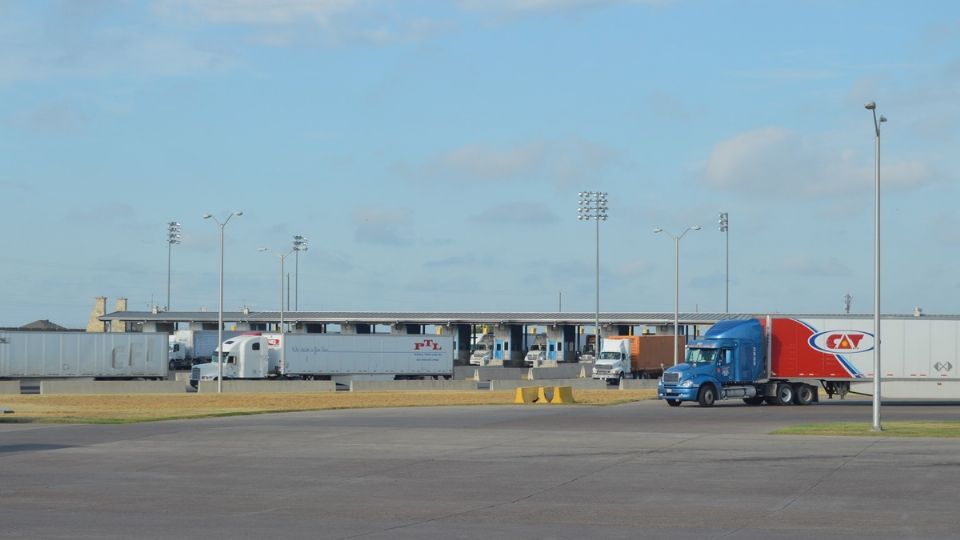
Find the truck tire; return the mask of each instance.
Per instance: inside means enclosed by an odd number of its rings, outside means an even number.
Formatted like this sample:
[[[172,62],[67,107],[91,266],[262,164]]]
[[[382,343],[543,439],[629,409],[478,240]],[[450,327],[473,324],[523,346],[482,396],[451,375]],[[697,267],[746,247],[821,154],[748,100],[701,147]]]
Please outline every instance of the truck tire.
[[[716,390],[712,384],[708,384],[701,387],[698,397],[699,404],[703,407],[712,407],[716,400],[717,395]]]
[[[667,404],[672,407],[677,407],[681,405],[681,400],[677,399],[666,399]]]
[[[170,360],[169,363],[168,367],[170,371],[173,371],[177,369],[177,364],[175,360]]]
[[[794,387],[787,383],[782,383],[777,386],[775,398],[776,404],[783,406],[792,404],[794,397]]]
[[[765,400],[763,396],[753,396],[755,397],[743,398],[743,402],[748,405],[753,406],[761,405]]]
[[[806,384],[798,384],[795,388],[794,403],[798,405],[809,405],[813,402],[815,394],[815,388]]]

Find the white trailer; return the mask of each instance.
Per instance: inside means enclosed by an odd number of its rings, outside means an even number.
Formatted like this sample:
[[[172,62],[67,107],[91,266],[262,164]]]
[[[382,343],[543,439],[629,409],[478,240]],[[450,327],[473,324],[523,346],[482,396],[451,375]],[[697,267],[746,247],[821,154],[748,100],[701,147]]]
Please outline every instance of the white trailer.
[[[190,383],[195,386],[202,380],[216,380],[221,368],[217,363],[218,357],[223,360],[223,379],[261,379],[270,377],[304,379],[329,379],[343,381],[359,378],[396,379],[452,376],[454,352],[452,336],[407,335],[275,334],[259,334],[253,333],[235,337],[223,343],[221,354],[214,354],[213,362],[193,366]]]
[[[0,332],[0,378],[58,378],[89,377],[104,379],[165,378],[168,372],[168,339],[165,333],[95,333],[73,332],[41,332],[21,331],[17,332]]]

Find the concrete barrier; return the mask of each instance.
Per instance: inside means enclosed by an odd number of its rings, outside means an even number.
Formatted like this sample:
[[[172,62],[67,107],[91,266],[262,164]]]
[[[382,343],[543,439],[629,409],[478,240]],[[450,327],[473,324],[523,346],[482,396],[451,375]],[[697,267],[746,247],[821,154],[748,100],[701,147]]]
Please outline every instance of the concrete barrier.
[[[517,404],[527,404],[536,402],[538,398],[538,390],[542,390],[542,388],[531,386],[529,387],[520,387],[516,388],[514,403]]]
[[[183,382],[173,381],[103,381],[81,380],[42,380],[40,384],[40,393],[45,395],[60,394],[146,394],[169,393],[186,393],[186,386]]]
[[[581,364],[575,363],[569,364],[561,364],[555,367],[530,368],[529,373],[531,379],[536,380],[569,379],[579,378],[581,373],[585,373],[586,377],[590,377],[591,371]]]
[[[620,390],[643,389],[656,389],[658,386],[658,379],[625,379],[620,382]]]
[[[410,391],[468,391],[477,390],[477,382],[472,380],[411,380],[389,381],[361,380],[352,380],[349,388],[353,392],[387,392]]]
[[[224,380],[222,387],[223,393],[319,393],[336,391],[336,383],[332,381],[277,380]],[[217,393],[217,381],[201,381],[198,388],[199,393]]]
[[[454,379],[459,380],[474,380],[475,376],[479,375],[478,381],[503,380],[519,380],[524,379],[527,375],[529,369],[523,368],[493,367],[462,366],[454,368]]]
[[[571,386],[528,386],[516,388],[514,404],[570,404],[575,403]]]
[[[554,387],[553,397],[550,403],[553,404],[570,404],[575,403],[571,387],[567,386]]]
[[[10,380],[8,381],[0,381],[0,394],[20,394],[20,380]]]
[[[513,391],[517,388],[548,386],[554,387],[559,386],[568,386],[574,389],[604,389],[608,387],[604,381],[589,379],[551,379],[553,380],[513,381],[490,380],[490,391]]]

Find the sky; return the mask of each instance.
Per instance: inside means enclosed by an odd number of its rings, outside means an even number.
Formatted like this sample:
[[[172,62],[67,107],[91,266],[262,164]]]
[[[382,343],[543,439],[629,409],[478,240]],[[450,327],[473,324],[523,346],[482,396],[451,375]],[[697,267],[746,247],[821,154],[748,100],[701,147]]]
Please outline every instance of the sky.
[[[608,192],[609,218],[599,224],[600,311],[670,312],[674,309],[675,242],[656,227],[676,235],[697,224],[679,243],[679,310],[724,312],[729,259],[729,311],[757,313],[842,313],[849,293],[854,313],[873,313],[875,131],[868,100],[889,120],[881,126],[881,306],[884,313],[960,313],[960,193],[956,155],[960,128],[960,3],[944,1],[560,0],[128,0],[0,1],[0,223],[6,232],[0,257],[0,326],[18,326],[42,318],[70,327],[84,327],[96,297],[127,298],[131,311],[166,305],[169,254],[170,310],[218,310],[220,229],[207,213],[222,221],[239,210],[224,228],[224,309],[278,310],[281,298],[281,261],[296,234],[309,238],[309,251],[286,257],[283,270],[300,286],[293,302],[301,310],[392,311],[594,311],[598,223],[577,221],[578,191]],[[183,242],[169,247],[166,224],[180,222]],[[717,230],[718,213],[729,213],[728,235]]]

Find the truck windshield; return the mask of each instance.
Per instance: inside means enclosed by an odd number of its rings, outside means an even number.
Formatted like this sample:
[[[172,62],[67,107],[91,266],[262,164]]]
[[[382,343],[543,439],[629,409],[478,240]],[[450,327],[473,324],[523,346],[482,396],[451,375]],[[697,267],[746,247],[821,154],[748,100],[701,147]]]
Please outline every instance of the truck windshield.
[[[482,344],[479,344],[475,346],[475,351],[482,351],[486,350],[486,346]]]
[[[720,349],[712,349],[692,348],[687,351],[686,362],[693,365],[713,364],[716,360]]]
[[[621,354],[618,352],[601,352],[599,356],[599,360],[618,360],[621,358]]]

